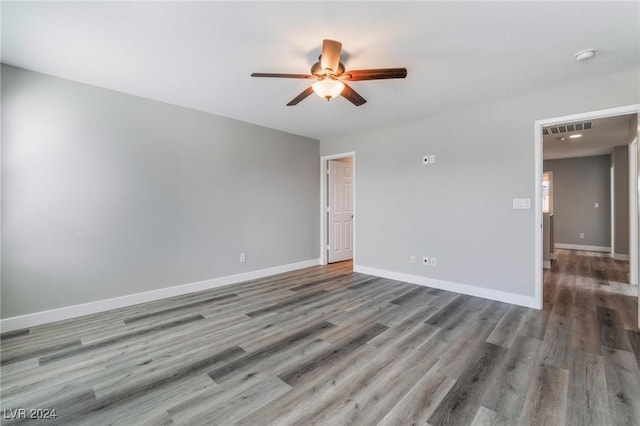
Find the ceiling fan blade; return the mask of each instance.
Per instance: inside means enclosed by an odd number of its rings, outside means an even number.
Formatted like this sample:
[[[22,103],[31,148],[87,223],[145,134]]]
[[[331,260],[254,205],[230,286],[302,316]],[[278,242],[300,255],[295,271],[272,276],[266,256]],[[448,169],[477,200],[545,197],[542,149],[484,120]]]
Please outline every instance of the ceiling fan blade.
[[[356,106],[359,106],[367,102],[365,99],[349,86],[350,85],[345,84],[344,90],[342,91],[341,96],[342,96],[348,100]]]
[[[325,39],[323,40],[323,44],[321,56],[321,67],[323,71],[327,69],[331,70],[330,74],[337,74],[340,62],[341,48],[342,44],[337,41]]]
[[[292,106],[296,105],[310,95],[313,91],[312,87],[309,87],[306,89],[287,104],[287,106]]]
[[[311,79],[315,78],[314,76],[307,74],[295,74],[273,73],[253,73],[252,72],[251,77],[263,77],[284,78],[288,78],[307,79]]]
[[[389,68],[387,69],[379,69],[357,70],[351,70],[346,72],[338,78],[350,81],[372,80],[385,79],[393,79],[406,78],[407,74],[407,68]]]

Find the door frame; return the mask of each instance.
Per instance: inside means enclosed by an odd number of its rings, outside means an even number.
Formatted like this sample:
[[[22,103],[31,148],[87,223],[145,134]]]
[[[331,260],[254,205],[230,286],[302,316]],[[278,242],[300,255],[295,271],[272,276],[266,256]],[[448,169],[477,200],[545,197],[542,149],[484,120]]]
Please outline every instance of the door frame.
[[[630,265],[629,278],[630,284],[639,285],[640,266],[639,261],[639,245],[638,222],[640,210],[638,203],[638,192],[639,188],[638,175],[638,134],[630,144],[628,149],[629,163],[628,167],[629,173],[629,218],[630,222],[629,227],[629,259]],[[638,323],[640,328],[640,309],[639,307],[638,318]],[[637,120],[640,125],[640,112],[638,112]],[[638,302],[640,307],[640,286],[639,289],[639,298]],[[632,268],[631,264],[636,265]]]
[[[320,265],[328,265],[328,253],[326,248],[328,243],[327,226],[328,214],[327,216],[328,194],[327,176],[328,166],[328,161],[347,158],[351,158],[353,171],[352,180],[352,194],[353,224],[352,229],[353,251],[353,261],[355,266],[356,260],[356,221],[357,217],[356,212],[356,163],[355,152],[351,151],[345,153],[321,156],[320,161]]]
[[[535,190],[534,205],[534,213],[535,217],[534,224],[534,278],[535,282],[534,299],[539,310],[543,308],[543,267],[542,244],[542,222],[543,218],[541,197],[542,189],[543,157],[543,136],[542,131],[543,127],[574,121],[582,121],[631,114],[640,114],[640,103],[630,105],[568,115],[537,120],[534,121],[534,186]],[[630,166],[629,175],[630,206],[635,199],[634,209],[630,209],[629,227],[630,237],[630,245],[629,249],[630,259],[630,282],[638,284],[638,206],[637,202],[638,196],[638,182],[637,173],[634,177]],[[629,143],[630,165],[632,154],[637,164],[637,142],[634,147]]]

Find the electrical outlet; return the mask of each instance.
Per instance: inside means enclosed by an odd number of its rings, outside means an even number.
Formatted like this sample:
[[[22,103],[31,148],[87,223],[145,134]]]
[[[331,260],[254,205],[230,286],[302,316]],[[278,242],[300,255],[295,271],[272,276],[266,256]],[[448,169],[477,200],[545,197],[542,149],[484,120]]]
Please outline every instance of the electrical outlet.
[[[433,267],[436,267],[437,265],[436,259],[435,257],[431,257],[430,261],[430,265]]]
[[[424,256],[423,259],[423,265],[425,266],[429,266],[429,257]]]
[[[585,235],[584,233],[580,233],[579,236],[580,239],[584,239]]]
[[[435,155],[429,155],[429,163],[431,164],[435,164]]]
[[[594,205],[595,208],[599,208],[599,202],[595,202]]]
[[[417,263],[416,262],[416,258],[415,256],[411,256],[410,258],[410,262],[413,264]]]
[[[240,263],[242,263],[246,262],[246,254],[244,253],[240,253],[239,257]]]

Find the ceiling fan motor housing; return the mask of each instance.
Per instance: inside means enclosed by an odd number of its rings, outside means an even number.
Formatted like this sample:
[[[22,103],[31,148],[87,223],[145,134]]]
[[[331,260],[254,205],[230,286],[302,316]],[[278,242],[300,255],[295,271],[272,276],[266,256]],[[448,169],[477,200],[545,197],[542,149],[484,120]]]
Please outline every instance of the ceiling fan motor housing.
[[[321,61],[321,57],[320,55],[319,60],[319,61],[313,64],[311,68],[311,74],[317,76],[322,76],[327,75],[327,74],[326,70],[323,70],[321,64],[320,59]],[[345,71],[345,67],[343,63],[339,62],[338,68],[337,72],[335,72],[329,75],[339,76],[342,75]]]

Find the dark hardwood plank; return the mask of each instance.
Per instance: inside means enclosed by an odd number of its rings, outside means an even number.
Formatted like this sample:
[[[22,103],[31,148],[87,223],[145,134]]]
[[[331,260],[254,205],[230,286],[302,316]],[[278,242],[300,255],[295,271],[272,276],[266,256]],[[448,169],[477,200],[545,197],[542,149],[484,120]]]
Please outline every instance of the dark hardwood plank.
[[[163,331],[172,328],[199,321],[205,319],[200,315],[194,315],[182,319],[149,327],[142,330],[126,333],[94,343],[77,347],[73,346],[46,356],[40,358],[41,365],[47,363],[64,358],[70,357],[121,343],[128,340],[145,336],[149,334]]]
[[[437,357],[416,349],[433,336],[437,329],[427,324],[423,324],[414,333],[396,344],[380,348],[380,353],[368,359],[371,369],[356,369],[349,379],[341,381],[335,388],[330,397],[322,401],[306,413],[300,413],[295,419],[296,424],[322,423],[327,424],[355,423],[360,421],[364,424],[375,424],[389,411],[401,396],[409,390],[410,384],[408,377],[414,378],[425,374],[437,360]],[[368,362],[365,358],[361,362]]]
[[[603,357],[608,394],[609,408],[611,416],[611,423],[616,424],[623,424],[636,425],[640,424],[640,369],[633,354],[629,352],[603,346]]]
[[[305,329],[276,342],[261,349],[251,353],[231,363],[226,364],[216,369],[209,371],[208,375],[217,383],[219,383],[229,376],[237,373],[237,371],[253,363],[258,362],[262,359],[289,348],[293,345],[305,340],[310,339],[324,331],[335,326],[325,321],[321,321]]]
[[[449,303],[459,296],[458,294],[432,289],[430,298],[416,298],[409,300],[401,305],[398,305],[396,309],[388,310],[385,313],[378,321],[383,324],[390,326],[395,326],[400,324],[407,320],[411,320],[416,319],[420,321],[425,321],[440,310],[445,305]]]
[[[518,336],[508,352],[505,361],[496,375],[496,380],[490,391],[486,393],[482,401],[483,406],[502,416],[515,422],[519,417],[525,402],[529,385],[532,381],[538,361],[541,344],[539,340],[524,336]]]
[[[380,422],[379,426],[396,425],[411,425],[426,424],[428,419],[440,403],[456,382],[455,380],[436,372],[432,369],[419,380],[395,406],[392,410],[390,410]]]
[[[627,333],[631,346],[636,358],[637,363],[640,367],[640,332],[636,331],[632,331],[628,330]]]
[[[600,326],[600,338],[602,346],[612,349],[618,349],[630,352],[633,350],[632,349],[625,329],[617,311],[612,309],[601,307],[597,307],[597,314]]]
[[[568,396],[566,418],[565,424],[573,426],[594,425],[604,425],[611,421],[611,416],[607,396],[607,386],[603,360],[600,355],[578,351],[573,351],[570,364],[568,390]]]
[[[601,345],[599,333],[593,333],[593,330],[599,330],[599,324],[594,293],[590,288],[585,288],[576,293],[575,303],[576,309],[573,310],[573,317],[571,335],[571,347],[578,350],[599,354]],[[578,281],[581,284],[587,284],[585,277]]]
[[[9,332],[7,332],[0,334],[0,340],[3,340],[17,337],[29,335],[30,331],[28,328],[26,329],[22,329]]]
[[[637,301],[637,297],[632,297],[621,295],[612,296],[614,303],[614,307],[618,313],[625,329],[628,330],[634,331],[638,330],[638,320]]]
[[[526,314],[526,310],[517,306],[511,306],[506,313],[488,337],[486,342],[502,346],[507,348],[511,347],[517,336],[522,323],[523,319]]]
[[[547,325],[547,329],[544,336],[540,355],[542,364],[560,368],[567,369],[569,361],[571,341],[572,320],[566,316],[556,315],[552,311]]]
[[[471,423],[483,397],[493,384],[494,376],[506,356],[507,351],[502,347],[488,343],[483,343],[483,347],[475,360],[461,373],[460,377],[427,421],[433,426],[444,425],[455,425]]]
[[[70,349],[72,350],[76,349],[81,348],[81,341],[77,340],[43,348],[33,351],[24,352],[20,354],[6,357],[3,356],[1,360],[0,365],[4,365],[9,364],[42,356],[53,352],[57,352],[66,350]]]
[[[223,300],[226,300],[230,298],[237,297],[237,294],[228,294],[226,295],[218,296],[211,298],[194,302],[189,303],[171,308],[165,309],[159,311],[147,313],[126,318],[123,319],[123,322],[128,323],[145,320],[154,317],[167,315],[167,314],[196,307]]]
[[[530,384],[522,414],[518,424],[535,426],[544,425],[563,425],[565,420],[569,375],[569,371],[550,366],[542,365],[536,368],[533,381]]]
[[[478,410],[470,426],[508,426],[512,424],[510,420],[489,409],[485,407],[481,406]]]
[[[289,298],[279,303],[272,305],[246,313],[249,317],[254,317],[275,311],[305,302],[322,295],[326,295],[328,293],[324,290],[317,290],[310,292],[306,293],[299,296]]]
[[[233,392],[226,401],[210,401],[205,410],[201,410],[195,416],[193,412],[186,418],[184,424],[201,425],[229,425],[243,418],[246,412],[254,411],[262,407],[278,397],[288,392],[291,388],[276,377],[268,377],[239,392]]]
[[[440,309],[435,314],[428,318],[425,322],[434,326],[444,328],[450,325],[455,325],[463,320],[467,312],[471,311],[471,308],[480,301],[469,296],[460,295]]]
[[[404,294],[389,302],[393,304],[400,305],[406,302],[415,298],[419,298],[419,297],[424,295],[428,295],[431,289],[427,287],[420,287],[412,290]]]
[[[457,340],[440,359],[437,367],[439,372],[448,376],[456,379],[466,372],[466,367],[476,359],[485,346],[487,337],[496,327],[499,323],[498,320],[505,311],[505,307],[497,304],[491,304],[477,316],[472,314],[469,316],[476,319],[463,329],[465,337],[459,334],[455,329],[443,330],[443,335],[453,336],[460,335]]]
[[[527,309],[522,322],[521,327],[518,332],[518,334],[533,338],[539,340],[543,340],[546,330],[550,313],[549,309],[546,308],[542,311],[538,311],[534,309]],[[546,286],[545,291],[546,293]]]
[[[288,392],[265,406],[251,413],[247,413],[237,424],[251,426],[259,424],[301,424],[296,420],[307,413],[331,402],[333,397],[338,397],[335,390],[345,382],[354,381],[354,376],[359,370],[358,365],[365,362],[378,368],[379,364],[375,359],[377,350],[368,345],[363,345],[358,347],[343,358],[335,360],[316,374],[308,374],[305,379],[297,383],[293,391]]]
[[[317,373],[338,360],[343,358],[360,346],[366,343],[384,331],[389,327],[374,323],[351,338],[347,338],[342,342],[337,342],[328,349],[322,352],[317,356],[301,365],[297,365],[278,375],[280,379],[291,386],[294,386],[301,381],[312,374]]]

